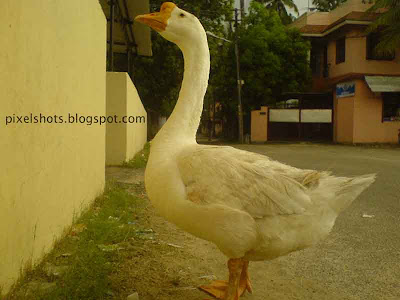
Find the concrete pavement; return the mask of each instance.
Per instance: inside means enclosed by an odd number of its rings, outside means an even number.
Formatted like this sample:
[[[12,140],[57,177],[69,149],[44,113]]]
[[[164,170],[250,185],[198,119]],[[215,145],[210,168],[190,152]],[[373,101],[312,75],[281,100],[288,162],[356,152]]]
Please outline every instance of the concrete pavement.
[[[256,272],[262,274],[268,273],[271,263],[285,271],[285,276],[294,280],[302,279],[311,281],[316,284],[329,290],[337,290],[337,296],[331,294],[326,299],[380,299],[400,299],[400,148],[378,148],[370,147],[300,143],[298,144],[234,145],[234,147],[266,155],[274,159],[296,167],[320,170],[330,170],[334,174],[342,176],[352,176],[370,173],[377,173],[377,181],[370,187],[344,212],[339,216],[333,231],[328,239],[316,247],[299,252],[277,261],[273,261],[256,267]],[[297,295],[292,299],[304,299],[304,296]],[[362,214],[373,215],[373,218],[365,218]],[[306,296],[310,299],[319,299],[311,296]]]

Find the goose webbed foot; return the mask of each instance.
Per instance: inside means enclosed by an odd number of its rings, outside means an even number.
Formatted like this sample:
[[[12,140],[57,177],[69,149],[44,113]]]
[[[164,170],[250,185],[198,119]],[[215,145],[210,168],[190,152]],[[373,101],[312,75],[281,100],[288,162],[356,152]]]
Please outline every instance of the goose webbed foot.
[[[246,290],[250,293],[252,293],[252,288],[251,283],[249,278],[248,269],[249,262],[241,258],[237,259],[228,259],[229,281],[217,280],[213,282],[209,285],[200,286],[199,288],[204,291],[218,299],[227,300],[238,300],[239,298]]]

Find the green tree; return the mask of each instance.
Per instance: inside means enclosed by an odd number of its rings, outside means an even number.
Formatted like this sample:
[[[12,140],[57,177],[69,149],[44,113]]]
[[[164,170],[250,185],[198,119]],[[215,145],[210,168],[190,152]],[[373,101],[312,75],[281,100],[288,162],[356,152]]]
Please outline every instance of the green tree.
[[[252,2],[249,14],[238,28],[240,39],[239,46],[241,53],[241,76],[245,83],[243,87],[243,111],[246,119],[249,115],[250,110],[257,108],[261,105],[273,105],[277,97],[283,92],[301,92],[306,88],[311,77],[307,56],[310,48],[309,43],[303,40],[297,29],[290,29],[283,25],[278,13],[266,8],[263,4]],[[183,69],[183,58],[179,49],[173,44],[153,33],[153,57],[136,57],[134,64],[135,68],[134,75],[135,84],[146,108],[168,116],[175,104],[182,81]],[[222,109],[217,116],[224,120],[224,137],[235,138],[237,131],[237,96],[236,63],[234,48],[234,43],[230,43],[209,37],[209,43],[211,58],[211,70],[208,91],[205,98],[205,108],[209,108],[208,104],[215,102],[220,103]],[[224,26],[224,21],[232,19],[232,1],[209,1],[216,6],[207,5],[207,1],[186,0],[184,6],[177,1],[178,6],[195,13],[207,30],[230,40],[235,40],[232,32],[227,33]],[[159,7],[162,1],[152,1]]]
[[[134,58],[134,72],[133,76],[136,87],[146,108],[167,116],[171,113],[177,99],[183,77],[183,58],[181,52],[176,45],[167,41],[154,31],[152,31],[152,43],[153,57],[147,57],[138,56]],[[208,0],[201,1],[193,0],[176,0],[175,3],[181,8],[193,13],[199,18],[206,30],[222,35],[224,31],[224,20],[231,18],[232,12],[233,0],[210,1]],[[211,67],[215,66],[216,61],[219,51],[219,46],[215,43],[210,43],[210,50],[212,58]],[[152,0],[150,2],[154,10],[158,10],[164,1],[162,0]]]
[[[400,0],[376,0],[374,4],[367,12],[371,12],[383,11],[373,24],[368,28],[368,32],[376,31],[380,31],[382,35],[381,41],[379,43],[376,49],[379,52],[387,53],[389,52],[393,52],[400,47]]]
[[[244,81],[242,92],[243,111],[245,116],[247,115],[247,126],[245,123],[245,129],[249,127],[249,114],[251,110],[258,108],[262,105],[274,105],[277,98],[284,92],[302,92],[308,87],[311,79],[311,73],[308,60],[308,52],[310,48],[310,44],[302,38],[300,32],[296,29],[285,26],[276,12],[268,9],[260,3],[252,2],[248,16],[244,20],[239,29],[239,40],[241,77]],[[237,119],[237,104],[236,71],[234,48],[233,43],[223,45],[224,65],[217,69],[214,78],[215,93],[217,98],[222,101],[226,119]],[[231,132],[237,132],[234,128]]]
[[[264,4],[266,8],[271,9],[277,12],[281,19],[284,24],[288,24],[292,22],[293,20],[293,16],[287,11],[287,7],[293,9],[297,15],[299,15],[299,11],[296,5],[293,0],[254,0],[257,2]]]
[[[282,92],[294,92],[304,90],[310,78],[310,73],[308,61],[308,52],[310,48],[309,42],[304,41],[297,29],[290,29],[283,25],[279,17],[275,12],[267,10],[257,3],[253,3],[250,8],[250,12],[245,21],[246,27],[243,27],[240,33],[241,65],[243,76],[246,83],[243,88],[249,108],[254,108],[263,103],[273,103]]]
[[[315,7],[316,7],[318,11],[327,12],[328,12],[336,8],[343,3],[347,1],[345,0],[313,0],[312,2]]]

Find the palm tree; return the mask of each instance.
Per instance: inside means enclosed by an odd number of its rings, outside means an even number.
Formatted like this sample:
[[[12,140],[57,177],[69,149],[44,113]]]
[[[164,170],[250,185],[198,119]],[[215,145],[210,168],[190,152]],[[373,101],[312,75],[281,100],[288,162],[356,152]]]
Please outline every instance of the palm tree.
[[[369,32],[380,30],[382,35],[381,39],[376,49],[379,52],[389,52],[393,52],[400,47],[400,0],[375,0],[373,6],[367,11],[372,13],[383,9],[384,11],[374,22],[373,24],[369,26],[368,31]]]
[[[313,0],[312,2],[315,7],[318,11],[327,12],[328,12],[334,9],[343,3],[347,1],[345,0]]]
[[[265,4],[266,8],[268,8],[277,11],[283,23],[286,24],[290,23],[293,21],[291,15],[287,11],[286,7],[291,8],[299,15],[299,11],[296,5],[297,4],[294,4],[293,0],[255,0],[255,1],[260,3]]]

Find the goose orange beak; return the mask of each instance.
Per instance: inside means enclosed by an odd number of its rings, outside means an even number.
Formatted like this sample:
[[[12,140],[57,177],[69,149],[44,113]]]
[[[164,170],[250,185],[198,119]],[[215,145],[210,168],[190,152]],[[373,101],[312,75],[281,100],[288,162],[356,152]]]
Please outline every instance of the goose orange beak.
[[[174,3],[170,2],[166,2],[162,4],[162,5],[159,12],[141,15],[138,15],[134,20],[149,26],[155,30],[159,32],[165,31],[166,28],[168,24],[168,19],[170,18],[172,11],[176,6]]]

